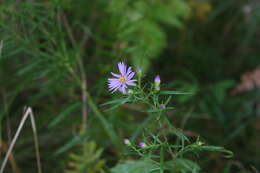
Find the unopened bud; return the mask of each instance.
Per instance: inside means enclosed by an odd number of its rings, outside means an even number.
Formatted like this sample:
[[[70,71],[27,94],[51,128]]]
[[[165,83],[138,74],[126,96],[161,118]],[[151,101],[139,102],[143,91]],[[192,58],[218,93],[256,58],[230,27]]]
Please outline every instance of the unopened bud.
[[[131,145],[131,141],[130,143],[129,139],[124,139],[124,143],[127,145]]]
[[[155,75],[157,76],[154,78],[155,88],[155,90],[158,91],[160,90],[160,86],[161,80],[159,75]]]
[[[161,109],[165,109],[167,107],[163,104],[162,104],[158,107]]]
[[[145,148],[147,146],[144,142],[140,142],[139,145],[141,148]]]
[[[140,76],[138,77],[142,76],[142,70],[139,66],[136,70],[137,76]]]
[[[133,94],[134,91],[132,89],[128,89],[127,92],[127,94]]]

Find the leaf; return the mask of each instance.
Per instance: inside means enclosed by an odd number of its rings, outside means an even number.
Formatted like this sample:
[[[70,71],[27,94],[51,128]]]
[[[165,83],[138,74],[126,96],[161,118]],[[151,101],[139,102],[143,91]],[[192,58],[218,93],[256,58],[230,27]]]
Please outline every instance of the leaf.
[[[91,141],[89,142],[84,142],[80,147],[80,152],[72,153],[70,155],[70,159],[69,163],[73,164],[74,166],[68,170],[65,171],[65,173],[79,173],[83,172],[90,173],[104,173],[104,171],[103,169],[105,165],[105,160],[101,158],[102,152],[103,152],[103,148],[98,148],[95,142]]]
[[[226,158],[230,158],[233,157],[234,153],[233,155],[233,152],[222,147],[216,146],[200,146],[198,149],[202,150],[211,151],[221,152],[227,154],[225,156]]]
[[[233,80],[225,80],[221,81],[215,84],[211,87],[214,95],[218,102],[219,103],[224,103],[226,96],[228,92],[228,88],[229,89],[234,86],[234,82],[235,83]]]
[[[173,91],[160,91],[160,93],[158,94],[165,95],[185,95],[192,94],[194,93],[187,92]]]
[[[125,98],[115,99],[114,100],[106,102],[100,105],[102,106],[114,104],[123,104],[130,100],[129,97]]]
[[[76,143],[80,142],[88,136],[89,134],[86,133],[79,136],[76,136],[74,137],[66,143],[56,151],[54,152],[54,156],[56,156],[60,154],[65,152],[75,145]]]
[[[77,109],[77,108],[82,104],[78,102],[70,105],[62,112],[50,123],[49,127],[52,128],[56,126],[67,116]]]
[[[170,161],[166,162],[166,166],[171,167],[169,168],[173,168],[177,171],[175,172],[188,173],[192,173],[190,172],[194,173],[198,172],[200,169],[199,165],[191,160],[182,158],[177,158],[176,160],[172,161]]]
[[[195,144],[192,144],[186,147],[181,151],[177,154],[179,155],[183,155],[185,153],[191,152],[206,151],[210,151],[221,152],[227,154],[223,157],[229,158],[233,157],[233,152],[229,150],[226,150],[225,148],[217,146],[204,146],[197,143],[193,143]]]
[[[127,161],[127,162],[116,165],[115,167],[111,169],[111,173],[159,173],[160,168],[150,161],[148,160],[140,160],[138,161]]]
[[[173,107],[167,107],[164,109],[148,109],[150,110],[140,111],[143,112],[147,112],[151,113],[160,112],[168,110],[171,110],[175,108]]]
[[[0,43],[0,60],[2,56],[3,43],[3,40],[1,40]]]
[[[21,76],[34,70],[35,70],[35,67],[36,69],[39,65],[40,64],[42,63],[41,60],[37,60],[39,61],[32,62],[26,66],[20,69],[17,73],[18,76]]]

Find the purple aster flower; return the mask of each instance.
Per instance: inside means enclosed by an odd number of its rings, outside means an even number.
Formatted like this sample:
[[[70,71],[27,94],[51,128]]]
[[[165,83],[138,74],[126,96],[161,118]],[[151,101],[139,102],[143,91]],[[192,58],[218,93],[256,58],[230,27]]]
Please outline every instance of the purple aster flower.
[[[110,73],[116,78],[109,78],[108,81],[109,84],[108,85],[110,91],[112,91],[112,93],[118,90],[124,94],[128,93],[127,92],[126,90],[128,86],[134,86],[137,84],[133,83],[137,80],[132,80],[132,79],[135,74],[135,72],[133,72],[131,67],[126,68],[128,67],[122,62],[119,62],[118,65],[118,67],[120,74],[116,74],[112,72]]]

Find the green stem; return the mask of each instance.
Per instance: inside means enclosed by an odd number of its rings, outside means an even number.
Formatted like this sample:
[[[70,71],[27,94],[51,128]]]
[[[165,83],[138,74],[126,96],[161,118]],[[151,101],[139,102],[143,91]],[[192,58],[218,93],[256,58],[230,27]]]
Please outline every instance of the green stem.
[[[91,109],[96,115],[98,119],[99,119],[102,124],[104,128],[106,133],[107,133],[111,140],[114,145],[117,146],[121,143],[112,126],[106,119],[96,105],[93,100],[89,93],[86,90],[86,94],[88,101],[88,103]]]
[[[164,167],[164,146],[161,146],[160,151],[160,173],[161,173],[165,172],[163,171]]]
[[[84,90],[84,95],[85,95],[89,105],[91,109],[100,121],[104,128],[108,136],[111,140],[114,146],[119,146],[121,143],[118,136],[117,136],[115,131],[111,124],[112,123],[109,123],[105,117],[98,108],[94,102],[91,96],[87,90]],[[72,74],[79,86],[81,86],[81,79],[76,75],[75,74],[77,73],[72,73]]]
[[[131,141],[135,141],[135,140],[140,134],[145,127],[151,122],[153,121],[151,120],[154,120],[156,116],[156,114],[152,114],[152,115],[147,117],[143,123],[138,127],[134,133],[131,138]]]

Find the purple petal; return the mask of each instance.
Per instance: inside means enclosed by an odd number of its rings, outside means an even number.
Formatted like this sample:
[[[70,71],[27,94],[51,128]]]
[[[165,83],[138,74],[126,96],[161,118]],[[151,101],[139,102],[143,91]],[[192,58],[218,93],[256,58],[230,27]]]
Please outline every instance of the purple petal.
[[[131,72],[127,77],[129,80],[132,79],[135,74],[135,72]]]
[[[124,94],[126,94],[126,90],[127,86],[124,84],[119,88],[119,92],[120,91]]]
[[[118,78],[108,78],[109,83],[110,82],[114,81],[118,81]]]
[[[138,80],[127,80],[130,82],[136,82]]]
[[[127,76],[132,72],[131,67],[129,67],[126,73],[126,77]]]
[[[108,81],[110,82],[108,83],[110,86],[122,84],[119,80],[110,80],[112,81]]]
[[[113,73],[112,71],[111,74],[115,77],[119,78],[121,75]]]
[[[119,82],[114,81],[114,82],[109,83],[108,86],[110,90],[111,90],[121,85],[121,83]]]
[[[119,83],[118,85],[108,86],[109,90],[112,90],[116,88],[121,86]]]
[[[110,90],[112,90],[116,88],[121,86],[121,83],[110,83],[109,86],[108,86]]]
[[[136,86],[136,84],[131,81],[127,81],[126,84],[130,86]]]
[[[126,73],[126,66],[123,62],[119,62],[118,65],[119,70],[122,75],[125,75]]]
[[[113,83],[109,83],[108,86],[109,88],[113,88],[119,86],[117,85],[121,85],[121,83],[119,82],[111,82]]]
[[[118,90],[121,86],[120,84],[119,86],[118,86],[111,91],[113,93]]]

